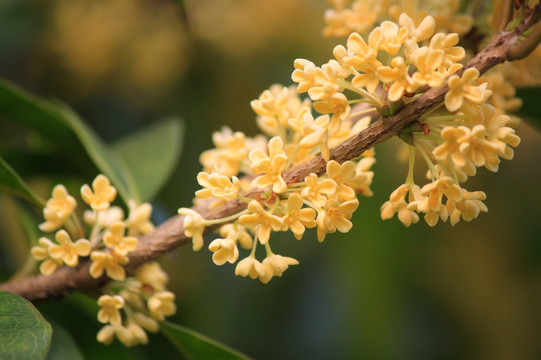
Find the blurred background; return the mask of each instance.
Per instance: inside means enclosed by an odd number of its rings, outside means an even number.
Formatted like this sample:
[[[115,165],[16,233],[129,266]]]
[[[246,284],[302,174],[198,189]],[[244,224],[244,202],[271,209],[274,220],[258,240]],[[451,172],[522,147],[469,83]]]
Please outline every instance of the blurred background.
[[[318,243],[313,230],[298,242],[291,235],[273,234],[275,252],[298,259],[300,263],[266,285],[234,276],[234,265],[215,266],[208,251],[193,252],[188,245],[169,254],[161,260],[171,277],[170,289],[177,295],[178,314],[172,319],[258,359],[540,359],[541,355],[541,197],[541,132],[530,124],[540,120],[539,88],[522,90],[525,120],[517,133],[523,138],[513,161],[504,161],[496,175],[483,169],[465,185],[470,190],[485,190],[489,210],[472,223],[440,224],[430,229],[424,222],[405,229],[396,218],[381,222],[379,208],[405,179],[408,166],[397,158],[398,140],[377,146],[373,198],[361,198],[351,233],[328,235],[324,243]],[[224,125],[251,135],[258,133],[249,103],[273,83],[290,84],[294,58],[307,58],[318,64],[328,61],[333,47],[344,40],[321,38],[325,0],[187,0],[181,3],[171,0],[46,0],[1,0],[0,5],[0,76],[35,94],[67,103],[108,143],[172,114],[185,120],[185,135],[181,159],[169,181],[154,202],[154,219],[157,224],[175,214],[178,207],[189,206],[197,186],[198,155],[212,146],[210,135]],[[157,349],[165,352],[173,350],[159,334],[151,336],[149,345],[128,350],[117,344],[106,347],[94,341],[99,326],[94,313],[79,312],[77,299],[70,298],[38,304],[48,318],[63,324],[88,358],[152,358]],[[29,248],[10,210],[13,205],[6,196],[0,197],[1,265],[3,273],[13,272],[24,259]],[[93,180],[96,169],[79,169],[75,174],[60,165],[45,167],[40,177],[22,159],[13,165],[45,197],[56,182],[79,184]],[[30,141],[25,130],[0,119],[0,155],[12,155]]]

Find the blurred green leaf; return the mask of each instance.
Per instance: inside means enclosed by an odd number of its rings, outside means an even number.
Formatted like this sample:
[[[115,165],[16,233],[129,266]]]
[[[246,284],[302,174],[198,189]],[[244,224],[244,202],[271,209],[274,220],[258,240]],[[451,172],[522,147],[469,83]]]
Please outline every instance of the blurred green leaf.
[[[95,132],[87,125],[68,107],[62,104],[58,104],[56,110],[71,128],[75,133],[77,137],[85,149],[88,155],[96,165],[104,174],[108,176],[117,189],[120,195],[126,203],[131,198],[138,200],[138,195],[135,188],[130,185],[132,177],[126,167],[113,153]]]
[[[66,359],[73,360],[83,360],[84,358],[83,354],[71,335],[61,324],[56,321],[51,321],[52,326],[54,331],[53,334],[50,349],[47,356],[47,360],[62,360]]]
[[[518,114],[521,118],[537,128],[537,129],[541,131],[541,111],[537,105],[537,102],[539,98],[539,88],[529,87],[531,88],[523,88],[517,89],[517,96],[523,100],[523,104],[520,109]]]
[[[196,360],[203,359],[250,359],[249,357],[232,349],[227,346],[209,338],[195,331],[166,321],[161,323],[161,330],[164,334],[179,351],[188,359]]]
[[[16,195],[29,201],[39,207],[45,207],[45,201],[32,191],[32,190],[18,175],[0,155],[0,188],[4,189]]]
[[[170,176],[178,162],[182,147],[184,131],[183,123],[177,118],[171,118],[154,125],[128,135],[113,144],[112,149],[130,170],[133,177],[133,184],[142,202],[152,199]]]
[[[13,359],[19,360],[24,359],[45,359],[51,341],[52,331],[51,326],[31,303],[19,296],[8,292],[0,292],[0,358],[4,360]]]

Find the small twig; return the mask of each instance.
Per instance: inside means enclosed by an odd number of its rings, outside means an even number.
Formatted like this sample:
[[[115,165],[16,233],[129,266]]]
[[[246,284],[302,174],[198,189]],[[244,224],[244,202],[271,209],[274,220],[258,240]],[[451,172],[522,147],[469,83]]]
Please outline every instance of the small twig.
[[[541,41],[541,24],[538,23],[531,28],[531,31],[523,41],[510,47],[508,54],[508,59],[512,61],[513,60],[519,60],[524,58],[534,51]]]
[[[431,89],[405,106],[396,115],[380,119],[364,130],[330,150],[331,158],[341,163],[359,157],[363,152],[396,135],[406,126],[418,120],[420,116],[443,101],[449,87],[445,86]],[[96,280],[91,277],[88,270],[91,262],[87,260],[75,268],[62,267],[50,276],[38,275],[6,283],[0,284],[0,290],[16,293],[32,301],[54,297],[64,296],[75,290],[89,291],[105,284],[109,280],[104,276]],[[183,245],[189,244],[192,240],[184,235],[183,217],[178,215],[171,218],[159,226],[151,233],[139,238],[138,249],[129,255],[130,261],[126,268],[127,273],[132,273],[139,266],[148,261],[156,259],[165,253]],[[495,34],[489,45],[475,56],[466,66],[456,74],[460,75],[467,68],[474,67],[483,73],[494,66],[507,60],[509,50],[524,32],[541,17],[540,7],[538,5],[522,24],[512,31]],[[192,208],[206,219],[222,218],[240,212],[246,208],[246,203],[239,200],[231,200],[216,208],[209,207],[209,202],[203,202]],[[322,174],[326,171],[326,162],[319,156],[309,161],[298,165],[283,175],[287,184],[295,180],[301,180],[311,173]],[[255,190],[245,195],[256,198],[260,191]],[[211,231],[210,226],[206,231]]]

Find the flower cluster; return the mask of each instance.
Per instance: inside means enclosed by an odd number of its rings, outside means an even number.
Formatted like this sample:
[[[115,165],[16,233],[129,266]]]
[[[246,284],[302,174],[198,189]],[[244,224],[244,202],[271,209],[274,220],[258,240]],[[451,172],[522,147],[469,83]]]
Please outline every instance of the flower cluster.
[[[353,32],[364,33],[372,29],[379,21],[388,19],[397,21],[402,12],[418,23],[429,14],[434,18],[437,31],[444,31],[455,32],[461,35],[468,33],[474,24],[473,16],[464,11],[467,7],[460,8],[460,0],[450,0],[442,2],[431,1],[403,0],[328,0],[332,7],[325,12],[325,18],[326,26],[323,31],[324,36],[346,37]]]
[[[342,164],[330,159],[329,149],[369,126],[370,118],[364,117],[355,122],[346,121],[346,116],[331,117],[326,114],[314,118],[311,101],[299,99],[297,88],[274,85],[268,90],[264,91],[258,99],[251,102],[252,108],[257,115],[256,122],[267,137],[260,135],[252,139],[241,133],[226,128],[212,135],[216,148],[204,152],[200,159],[204,169],[196,178],[203,189],[196,192],[197,201],[212,198],[211,207],[219,206],[222,202],[235,199],[246,203],[247,209],[226,218],[208,220],[192,209],[180,208],[178,213],[184,215],[183,224],[186,236],[192,237],[194,250],[199,250],[204,246],[203,233],[206,226],[222,224],[218,229],[219,237],[212,241],[208,246],[215,264],[236,263],[240,256],[239,247],[252,250],[249,255],[236,264],[235,274],[268,283],[274,276],[280,276],[290,266],[299,263],[294,259],[273,253],[270,246],[271,232],[276,231],[291,231],[296,239],[301,239],[307,228],[316,228],[318,240],[323,241],[327,233],[348,232],[352,226],[350,219],[358,206],[357,193],[370,197],[373,172],[369,170],[375,161],[373,151],[367,151],[357,162],[349,161]],[[313,173],[303,178],[287,182],[283,175],[295,165],[313,158],[319,155],[328,161],[325,173],[320,175]],[[262,262],[256,259],[257,246],[264,246],[266,255]]]
[[[153,231],[154,226],[150,220],[153,208],[149,203],[139,204],[132,200],[128,201],[129,215],[125,218],[122,208],[110,204],[115,200],[117,192],[105,175],[97,175],[91,186],[83,185],[81,189],[81,198],[91,208],[83,212],[83,222],[75,211],[77,203],[62,184],[55,186],[43,212],[45,221],[38,227],[45,232],[55,232],[54,241],[44,236],[39,239],[39,243],[30,250],[34,258],[41,261],[40,270],[43,275],[50,275],[59,267],[65,265],[72,267],[78,266],[80,257],[89,257],[92,262],[88,272],[96,279],[104,274],[116,281],[109,285],[110,291],[99,299],[98,303],[102,308],[98,315],[98,320],[103,323],[108,323],[98,334],[98,340],[105,343],[111,343],[115,334],[123,344],[130,346],[147,342],[147,337],[143,329],[154,332],[158,330],[158,322],[175,312],[174,295],[166,290],[167,276],[156,263],[142,265],[136,272],[135,279],[127,278],[124,267],[129,261],[127,255],[137,248],[137,236]],[[125,310],[124,322],[120,314],[119,309]]]
[[[159,328],[159,322],[172,315],[176,312],[175,295],[165,288],[168,281],[168,276],[161,268],[158,262],[151,262],[142,265],[136,271],[134,277],[127,278],[122,281],[111,282],[104,290],[105,294],[98,299],[98,304],[101,308],[98,313],[98,321],[106,325],[97,333],[97,340],[108,345],[116,338],[127,347],[148,343],[148,337],[146,332],[157,332]]]
[[[102,276],[104,272],[112,279],[121,280],[125,279],[125,272],[122,266],[128,263],[127,254],[137,248],[137,240],[135,236],[148,233],[154,229],[154,225],[150,221],[152,210],[151,205],[147,203],[139,205],[133,200],[129,201],[129,216],[124,220],[124,211],[119,207],[110,205],[116,199],[117,192],[105,175],[97,175],[91,186],[84,184],[81,189],[81,198],[92,209],[84,211],[83,216],[84,221],[89,228],[87,233],[75,211],[77,204],[76,200],[71,196],[63,185],[56,185],[52,192],[52,196],[47,202],[43,212],[45,221],[38,227],[45,232],[55,232],[55,243],[46,237],[39,238],[39,245],[32,248],[31,252],[35,259],[42,260],[39,271],[46,275],[52,274],[59,266],[65,265],[73,267],[79,264],[79,257],[89,257],[93,261],[90,270],[90,275],[95,278]],[[71,240],[77,238],[75,242]]]

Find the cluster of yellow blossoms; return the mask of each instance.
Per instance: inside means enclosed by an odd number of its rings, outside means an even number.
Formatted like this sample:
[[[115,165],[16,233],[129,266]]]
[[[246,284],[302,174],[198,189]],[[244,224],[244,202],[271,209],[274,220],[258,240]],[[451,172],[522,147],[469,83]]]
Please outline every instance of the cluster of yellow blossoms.
[[[194,209],[180,208],[178,213],[184,215],[184,228],[187,236],[192,237],[194,250],[203,248],[203,230],[207,226],[225,223],[218,228],[219,237],[211,242],[208,247],[213,253],[213,260],[216,265],[238,262],[240,247],[251,250],[249,255],[236,264],[235,275],[248,276],[266,283],[276,276],[281,276],[288,266],[298,264],[297,260],[273,253],[270,246],[271,231],[291,231],[297,240],[302,238],[306,228],[316,228],[319,241],[323,241],[327,233],[348,232],[352,226],[350,219],[359,203],[355,194],[371,195],[370,185],[374,174],[369,169],[375,161],[372,151],[367,151],[358,162],[348,161],[342,164],[335,161],[328,161],[325,175],[311,174],[304,179],[297,179],[288,184],[282,175],[295,165],[306,161],[320,154],[328,160],[330,148],[369,126],[370,117],[361,118],[355,123],[333,119],[328,114],[313,118],[311,101],[301,101],[296,88],[273,85],[270,89],[263,92],[259,98],[250,104],[257,115],[257,123],[268,138],[261,135],[251,138],[240,132],[232,132],[228,127],[214,134],[213,138],[216,148],[203,152],[200,159],[204,168],[197,178],[203,189],[196,192],[197,202],[212,197],[211,208],[227,200],[237,199],[247,204],[247,209],[226,218],[211,220],[204,219]],[[262,261],[255,259],[258,245],[265,247],[266,255]]]
[[[290,231],[300,240],[306,229],[315,227],[320,241],[329,233],[350,231],[352,224],[350,220],[359,203],[355,194],[371,195],[373,150],[366,151],[360,158],[340,164],[330,158],[329,149],[367,127],[376,115],[384,117],[396,114],[401,108],[429,89],[449,85],[445,101],[419,116],[419,120],[405,128],[400,135],[410,148],[410,165],[406,182],[393,192],[381,209],[382,219],[392,218],[395,213],[406,226],[418,222],[420,213],[431,227],[440,219],[455,224],[461,219],[470,221],[487,209],[483,201],[486,197],[482,191],[467,191],[460,186],[482,166],[496,172],[501,158],[511,159],[520,139],[508,124],[510,118],[502,112],[519,104],[512,91],[491,98],[489,83],[498,83],[496,78],[479,79],[479,71],[473,68],[466,69],[461,76],[454,74],[464,66],[459,62],[467,56],[464,48],[457,46],[460,36],[456,33],[434,33],[438,22],[430,15],[415,21],[404,12],[398,17],[398,22],[384,21],[365,38],[355,31],[349,35],[346,46],[336,46],[333,51],[334,59],[319,67],[307,59],[295,59],[292,79],[298,87],[274,85],[250,104],[257,115],[257,124],[269,139],[261,136],[250,138],[226,128],[212,136],[216,148],[204,152],[200,159],[204,169],[198,176],[198,182],[204,188],[196,193],[198,200],[212,198],[211,207],[215,207],[228,200],[239,199],[247,204],[247,209],[226,218],[207,220],[192,209],[181,208],[178,213],[184,215],[185,235],[193,238],[194,251],[202,248],[204,227],[228,223],[218,228],[219,237],[209,244],[215,264],[236,263],[239,257],[238,245],[251,250],[250,255],[237,263],[235,273],[268,283],[274,276],[281,276],[289,265],[298,264],[295,259],[273,254],[269,242],[271,231]],[[303,179],[284,180],[283,174],[295,165],[306,161],[318,155],[327,162],[326,173],[320,176],[313,173]],[[429,183],[421,187],[414,182],[413,171],[416,151],[427,163]],[[255,256],[257,245],[265,246],[266,256],[261,263]],[[309,98],[301,101],[297,93],[307,93]],[[313,110],[322,115],[314,117]]]
[[[107,291],[121,293],[115,296],[103,295],[97,303],[103,307],[98,316],[99,321],[112,324],[103,328],[98,335],[98,340],[105,343],[111,343],[114,334],[127,346],[146,343],[147,338],[143,328],[149,331],[157,331],[158,327],[156,320],[163,320],[163,316],[172,315],[175,311],[173,294],[165,290],[167,275],[162,271],[157,263],[145,264],[137,269],[135,279],[127,278],[124,267],[129,261],[127,255],[136,249],[138,242],[136,236],[153,232],[154,226],[150,220],[153,207],[148,203],[138,204],[132,200],[128,203],[129,213],[126,219],[122,208],[110,204],[115,200],[117,192],[105,175],[97,175],[91,186],[84,184],[81,189],[81,198],[91,209],[83,212],[84,227],[76,211],[77,202],[62,184],[55,186],[43,212],[45,221],[38,226],[42,232],[55,232],[55,242],[47,237],[40,237],[38,245],[31,249],[32,256],[37,260],[41,261],[40,272],[45,275],[50,275],[63,265],[74,267],[78,265],[80,257],[89,257],[93,261],[88,271],[93,278],[99,278],[105,273],[110,278],[116,281],[109,285]],[[119,308],[124,308],[126,316],[123,324],[118,312]]]

